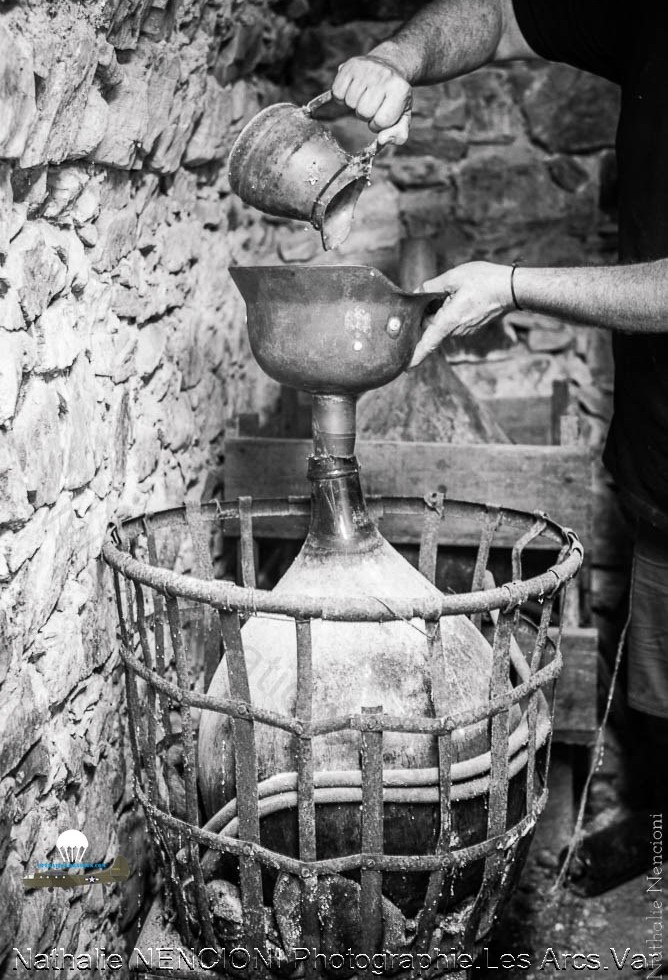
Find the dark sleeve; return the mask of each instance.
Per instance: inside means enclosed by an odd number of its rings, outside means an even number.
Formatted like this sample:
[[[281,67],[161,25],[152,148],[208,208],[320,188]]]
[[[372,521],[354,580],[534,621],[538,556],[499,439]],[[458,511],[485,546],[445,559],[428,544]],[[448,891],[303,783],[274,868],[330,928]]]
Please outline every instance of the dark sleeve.
[[[622,0],[513,0],[514,11],[518,25],[525,39],[535,53],[545,60],[563,62],[620,84],[623,67],[622,46],[624,33],[623,29]]]

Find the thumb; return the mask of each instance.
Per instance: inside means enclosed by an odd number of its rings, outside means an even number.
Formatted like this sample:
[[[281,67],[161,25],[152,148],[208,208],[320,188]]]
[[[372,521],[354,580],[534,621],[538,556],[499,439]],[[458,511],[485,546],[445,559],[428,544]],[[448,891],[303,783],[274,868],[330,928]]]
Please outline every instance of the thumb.
[[[390,144],[399,145],[406,143],[408,139],[411,116],[410,109],[392,126],[378,132],[377,138],[379,147]]]
[[[427,327],[415,348],[412,359],[409,366],[409,370],[416,367],[430,354],[437,349],[441,341],[442,337],[437,321],[437,316],[430,316],[425,318],[424,323]]]

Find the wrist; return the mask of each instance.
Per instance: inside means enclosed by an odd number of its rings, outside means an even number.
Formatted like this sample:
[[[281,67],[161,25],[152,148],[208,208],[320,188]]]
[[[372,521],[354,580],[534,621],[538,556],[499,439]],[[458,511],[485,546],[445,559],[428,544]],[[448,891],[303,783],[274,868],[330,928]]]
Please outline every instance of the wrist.
[[[384,64],[403,78],[411,85],[416,84],[420,71],[420,60],[417,52],[412,49],[412,45],[403,44],[391,39],[380,43],[368,53],[367,56]]]
[[[511,265],[501,265],[495,266],[497,273],[497,278],[495,284],[495,293],[500,312],[504,313],[519,308],[516,304],[514,291],[516,287],[514,280],[515,264]]]

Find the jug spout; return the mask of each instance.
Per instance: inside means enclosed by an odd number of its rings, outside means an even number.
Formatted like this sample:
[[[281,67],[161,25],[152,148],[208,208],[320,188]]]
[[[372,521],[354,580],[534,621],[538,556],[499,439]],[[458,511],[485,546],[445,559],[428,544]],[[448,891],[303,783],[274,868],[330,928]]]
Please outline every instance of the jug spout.
[[[350,233],[352,226],[357,203],[362,192],[368,183],[368,174],[352,179],[348,171],[344,176],[344,185],[338,190],[336,186],[328,188],[325,194],[315,204],[311,219],[314,226],[320,230],[323,247],[326,251],[337,247],[344,243]]]

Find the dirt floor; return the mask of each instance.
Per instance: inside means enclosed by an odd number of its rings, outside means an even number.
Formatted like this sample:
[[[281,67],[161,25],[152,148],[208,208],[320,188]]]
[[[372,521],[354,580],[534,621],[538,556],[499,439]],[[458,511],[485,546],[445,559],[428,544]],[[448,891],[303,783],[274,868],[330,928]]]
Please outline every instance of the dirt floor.
[[[557,757],[553,766],[550,801],[539,825],[519,886],[496,929],[488,950],[471,973],[483,980],[545,980],[549,977],[591,979],[606,976],[622,980],[647,977],[661,961],[659,941],[663,933],[663,908],[652,903],[664,901],[659,884],[649,882],[646,872],[598,896],[583,897],[568,887],[554,888],[559,869],[559,854],[569,841],[574,813],[569,813],[568,792],[571,771],[568,762]],[[592,785],[586,827],[602,827],[629,812],[620,802],[618,790],[618,748],[612,736],[608,741],[606,758]],[[653,975],[658,977],[668,975],[665,963]],[[648,959],[651,952],[657,956],[655,960]]]

